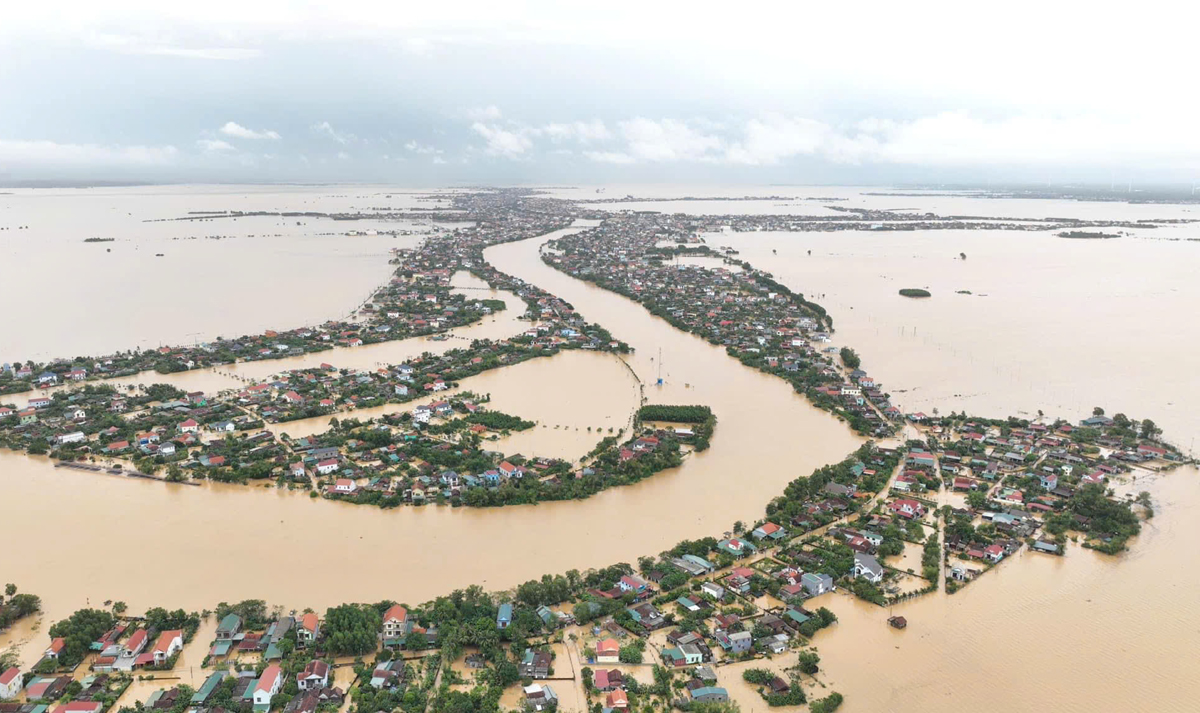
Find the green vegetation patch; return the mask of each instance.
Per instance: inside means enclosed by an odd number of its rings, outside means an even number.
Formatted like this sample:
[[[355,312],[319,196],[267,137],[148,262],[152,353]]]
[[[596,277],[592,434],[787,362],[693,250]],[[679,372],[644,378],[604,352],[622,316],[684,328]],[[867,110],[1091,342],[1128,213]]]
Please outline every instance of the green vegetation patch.
[[[931,297],[931,293],[925,289],[915,288],[904,288],[899,290],[899,295],[912,298],[924,298]]]

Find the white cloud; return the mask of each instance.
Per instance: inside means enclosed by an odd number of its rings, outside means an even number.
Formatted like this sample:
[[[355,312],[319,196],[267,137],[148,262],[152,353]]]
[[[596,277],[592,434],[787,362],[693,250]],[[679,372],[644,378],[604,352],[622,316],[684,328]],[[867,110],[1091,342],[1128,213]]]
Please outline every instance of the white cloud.
[[[526,131],[509,131],[498,126],[475,122],[471,127],[473,131],[483,137],[487,141],[486,152],[492,155],[513,158],[519,157],[531,148],[533,144]]]
[[[193,59],[220,60],[226,61],[251,59],[261,56],[262,52],[258,49],[230,47],[188,47],[155,38],[99,33],[90,33],[86,40],[90,46],[123,54],[159,56],[170,56]]]
[[[344,161],[350,159],[350,155],[344,151],[339,151],[337,154],[337,158]]]
[[[583,153],[585,157],[595,162],[617,164],[629,164],[636,163],[638,160],[628,154],[617,152],[603,152],[587,151]]]
[[[431,162],[435,165],[444,165],[448,162],[440,156],[434,156]]]
[[[794,118],[773,114],[760,118],[752,119],[745,123],[743,140],[727,147],[725,158],[732,163],[753,164],[774,164],[785,158],[801,155],[810,155],[821,149],[830,142],[832,133],[829,127],[819,122],[803,118]]]
[[[199,139],[196,144],[204,151],[210,153],[231,152],[236,150],[234,146],[222,140],[214,139]]]
[[[420,155],[426,155],[441,154],[442,150],[432,146],[422,144],[415,140],[406,141],[405,148],[411,152]]]
[[[220,133],[237,138],[259,140],[263,139],[278,140],[282,137],[274,130],[256,131],[240,125],[233,121],[229,121],[220,128]]]
[[[43,140],[26,141],[0,139],[0,164],[26,166],[67,167],[110,166],[160,166],[174,164],[180,152],[173,146],[108,146],[104,145],[60,143]]]
[[[613,136],[603,121],[597,119],[590,121],[577,121],[565,123],[551,123],[541,127],[540,131],[556,143],[574,139],[585,144],[609,140]]]
[[[353,134],[345,134],[337,132],[328,121],[323,121],[311,126],[311,130],[318,134],[331,139],[341,144],[345,144],[354,139]]]
[[[669,119],[658,121],[639,117],[619,123],[622,135],[627,143],[627,153],[636,160],[653,162],[709,160],[722,148],[722,140],[716,136],[691,127],[685,122]]]
[[[467,114],[473,121],[497,121],[502,118],[502,112],[496,105],[492,104],[485,107],[479,107],[471,109]]]

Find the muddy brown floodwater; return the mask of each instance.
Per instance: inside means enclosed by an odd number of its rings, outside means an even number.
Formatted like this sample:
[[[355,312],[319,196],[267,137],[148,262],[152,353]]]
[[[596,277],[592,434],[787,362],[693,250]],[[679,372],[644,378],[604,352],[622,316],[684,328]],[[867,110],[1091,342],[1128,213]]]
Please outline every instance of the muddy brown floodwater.
[[[638,350],[627,359],[651,402],[710,404],[720,419],[711,449],[671,472],[582,501],[488,510],[425,507],[383,512],[266,488],[213,485],[191,488],[54,470],[44,459],[0,453],[0,534],[21,544],[0,550],[0,578],[42,595],[51,621],[89,602],[124,598],[134,610],[157,604],[197,608],[246,597],[317,609],[344,601],[392,598],[412,603],[473,582],[495,590],[546,573],[628,560],[757,515],[787,480],[850,452],[861,441],[828,416],[811,408],[784,383],[740,366],[720,350],[670,327],[632,302],[547,268],[537,256],[546,237],[490,248],[485,255],[497,267],[559,295]],[[1186,450],[1200,430],[1200,383],[1186,358],[1200,342],[1192,312],[1200,297],[1194,275],[1200,244],[1136,240],[1062,241],[1040,233],[724,234],[709,243],[734,245],[748,261],[831,308],[840,342],[856,346],[869,370],[908,409],[968,409],[997,417],[1022,411],[1076,416],[1095,405],[1155,420]],[[996,711],[1195,711],[1200,692],[1195,653],[1200,646],[1200,472],[1187,468],[1133,482],[1129,489],[1151,491],[1157,513],[1123,556],[1109,557],[1072,547],[1062,559],[1023,551],[955,595],[937,594],[884,610],[836,593],[821,599],[841,620],[816,638],[822,658],[821,684],[846,694],[846,713]],[[496,402],[517,415],[586,426],[569,415],[614,416],[636,403],[630,373],[614,356],[566,354],[469,379],[463,389],[494,382]],[[937,198],[960,213],[1129,218],[1178,217],[1175,207]],[[924,198],[861,197],[854,189],[796,189],[847,196],[852,204],[886,208],[928,205]],[[27,621],[0,640],[32,641],[23,651],[28,664],[45,645],[45,633]],[[518,449],[579,448],[579,442],[551,443],[552,426],[521,435]],[[735,675],[726,684],[748,713],[767,708]],[[905,300],[897,289],[929,285],[931,300]],[[910,624],[902,633],[885,626],[888,613],[904,614]],[[1190,237],[1195,231],[1162,229],[1160,235]],[[736,202],[722,202],[714,210],[738,212]],[[315,359],[339,364],[336,352]]]
[[[42,597],[50,622],[81,606],[109,599],[126,601],[134,612],[155,605],[200,609],[248,597],[319,610],[344,601],[375,601],[386,598],[416,603],[458,587],[480,584],[489,589],[507,588],[544,573],[606,565],[664,549],[683,539],[725,531],[738,519],[752,520],[789,480],[842,457],[861,443],[847,428],[810,406],[783,382],[747,368],[700,339],[679,332],[630,301],[555,272],[541,262],[538,249],[555,234],[489,249],[485,256],[499,268],[559,294],[638,349],[628,362],[644,382],[657,373],[660,347],[666,387],[646,387],[650,401],[709,404],[720,419],[710,450],[689,458],[681,468],[580,501],[488,509],[427,506],[387,511],[326,501],[268,487],[210,485],[197,488],[56,470],[43,458],[0,452],[0,501],[5,539],[20,535],[24,545],[0,551],[0,577]],[[593,359],[579,358],[560,362],[576,371],[567,388],[546,389],[534,367],[513,372],[515,390],[564,405],[609,402],[612,391],[629,392],[629,377],[620,369],[598,368]],[[27,663],[36,657],[44,635],[22,650]]]

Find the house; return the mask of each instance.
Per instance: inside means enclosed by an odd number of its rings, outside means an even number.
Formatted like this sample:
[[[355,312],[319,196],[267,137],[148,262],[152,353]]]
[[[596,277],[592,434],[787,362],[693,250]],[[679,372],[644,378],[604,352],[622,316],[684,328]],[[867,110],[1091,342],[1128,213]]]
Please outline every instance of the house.
[[[551,656],[548,652],[542,651],[535,651],[527,648],[519,665],[519,671],[522,678],[544,679],[549,676],[551,665]]]
[[[99,701],[87,701],[77,700],[62,704],[54,708],[54,713],[100,713],[104,708],[103,702]]]
[[[660,612],[651,603],[645,603],[634,607],[629,607],[626,609],[637,623],[647,630],[653,630],[659,628],[664,625],[665,621]]]
[[[300,690],[305,691],[316,689],[328,687],[329,669],[328,664],[323,661],[317,660],[313,660],[306,665],[303,671],[296,674],[297,684]]]
[[[730,539],[718,541],[717,549],[736,558],[748,556],[756,552],[757,548],[753,544],[735,537]]]
[[[618,588],[623,592],[633,592],[637,594],[641,594],[647,591],[649,584],[643,579],[635,575],[625,575],[618,581]]]
[[[27,701],[48,700],[55,699],[61,695],[72,679],[68,676],[59,676],[57,677],[39,677],[31,680],[26,687],[26,697]]]
[[[216,631],[216,638],[218,641],[227,640],[233,640],[241,629],[242,621],[238,615],[234,614],[227,614],[220,622]]]
[[[337,471],[339,467],[338,461],[335,457],[317,462],[316,469],[320,475],[328,475]]]
[[[908,499],[901,499],[888,504],[889,510],[894,514],[907,519],[913,519],[922,517],[925,513],[925,509],[923,505],[916,500]]]
[[[760,541],[766,539],[779,540],[786,536],[786,531],[778,525],[772,522],[767,522],[753,530],[751,534],[753,538]]]
[[[407,612],[406,608],[401,605],[394,605],[384,613],[382,626],[383,630],[382,635],[386,646],[388,641],[395,641],[401,639],[409,633]]]
[[[616,669],[607,670],[603,669],[596,669],[593,674],[593,684],[596,689],[600,691],[610,691],[624,688],[625,684],[622,672]]]
[[[730,633],[727,636],[730,652],[736,654],[748,651],[752,648],[753,640],[751,632],[743,631]]]
[[[873,555],[862,553],[856,553],[854,559],[854,576],[863,578],[870,582],[877,584],[882,581],[884,574],[884,570],[882,566]]]
[[[358,488],[357,484],[354,480],[346,478],[338,478],[333,487],[332,492],[339,494],[352,494],[356,492]]]
[[[252,699],[255,711],[264,712],[269,710],[272,698],[281,690],[283,683],[283,675],[282,670],[278,664],[270,664],[266,668],[253,689]]]
[[[80,443],[86,441],[86,435],[80,431],[75,432],[60,434],[55,438],[57,445],[63,445],[76,443]]]
[[[222,671],[210,675],[200,687],[193,695],[190,702],[193,707],[200,707],[204,706],[228,674]]]
[[[1005,553],[1004,548],[997,544],[992,544],[984,549],[984,556],[989,562],[996,563],[1003,559]]]
[[[623,690],[618,689],[610,692],[606,695],[605,703],[605,707],[612,710],[628,710],[629,704],[627,693]]]
[[[148,640],[148,635],[146,629],[139,629],[127,639],[124,645],[123,654],[126,657],[136,657],[146,647]]]
[[[293,479],[302,479],[306,477],[306,471],[303,462],[297,462],[289,465],[289,473]]]
[[[65,647],[65,639],[62,637],[55,637],[52,641],[50,646],[44,652],[44,658],[57,660],[61,654]]]
[[[538,712],[557,707],[558,701],[558,697],[549,685],[541,685],[536,683],[523,688],[526,707],[534,711]]]
[[[619,663],[619,644],[615,639],[609,638],[599,642],[596,646],[596,659],[597,663]]]
[[[719,702],[728,701],[728,694],[725,688],[711,686],[702,686],[688,690],[692,701]]]
[[[1060,546],[1056,543],[1043,540],[1038,540],[1033,543],[1032,548],[1034,551],[1052,554],[1060,554],[1061,550]]]
[[[810,597],[814,597],[834,590],[834,584],[831,576],[823,573],[807,572],[802,575],[800,581],[801,584]]]
[[[200,429],[199,423],[193,419],[190,418],[179,424],[178,430],[182,433],[198,433]]]
[[[27,405],[32,408],[37,409],[41,409],[50,406],[53,402],[51,398],[45,397],[35,397],[29,399]]]
[[[1157,458],[1162,459],[1166,457],[1168,453],[1167,449],[1142,443],[1138,446],[1137,451],[1138,454],[1150,458]]]
[[[301,646],[306,646],[314,642],[319,638],[320,632],[320,623],[317,615],[313,612],[309,612],[300,617],[296,631],[297,641]]]
[[[374,688],[378,689],[393,688],[403,683],[405,675],[405,664],[403,659],[393,659],[383,663],[377,664],[368,683]]]
[[[159,636],[151,650],[154,666],[161,666],[165,664],[177,653],[183,648],[183,634],[181,630],[168,630],[162,632]]]
[[[497,629],[506,629],[512,623],[513,611],[513,607],[511,603],[506,602],[501,604],[498,608],[498,612],[496,622]]]
[[[19,669],[14,666],[0,673],[0,700],[6,700],[15,698],[19,693],[23,685],[23,678]]]
[[[718,601],[722,600],[724,597],[726,592],[723,587],[713,582],[705,581],[701,586],[701,591],[708,594]]]
[[[1058,487],[1058,478],[1057,474],[1052,473],[1050,474],[1042,474],[1040,477],[1040,485],[1044,490],[1051,491]]]

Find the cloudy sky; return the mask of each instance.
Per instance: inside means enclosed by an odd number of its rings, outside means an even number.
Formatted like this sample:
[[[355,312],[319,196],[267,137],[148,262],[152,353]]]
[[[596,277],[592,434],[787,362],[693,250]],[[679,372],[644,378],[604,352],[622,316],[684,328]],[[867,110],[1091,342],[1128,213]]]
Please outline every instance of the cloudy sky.
[[[0,21],[0,181],[43,179],[204,181],[351,180],[421,184],[463,182],[736,181],[818,183],[855,182],[1128,180],[1189,182],[1200,177],[1200,93],[1195,92],[1200,56],[1193,50],[1200,14],[1192,3],[1146,1],[1120,7],[1054,2],[961,3],[639,2],[400,2],[245,0],[44,1],[7,6]]]

